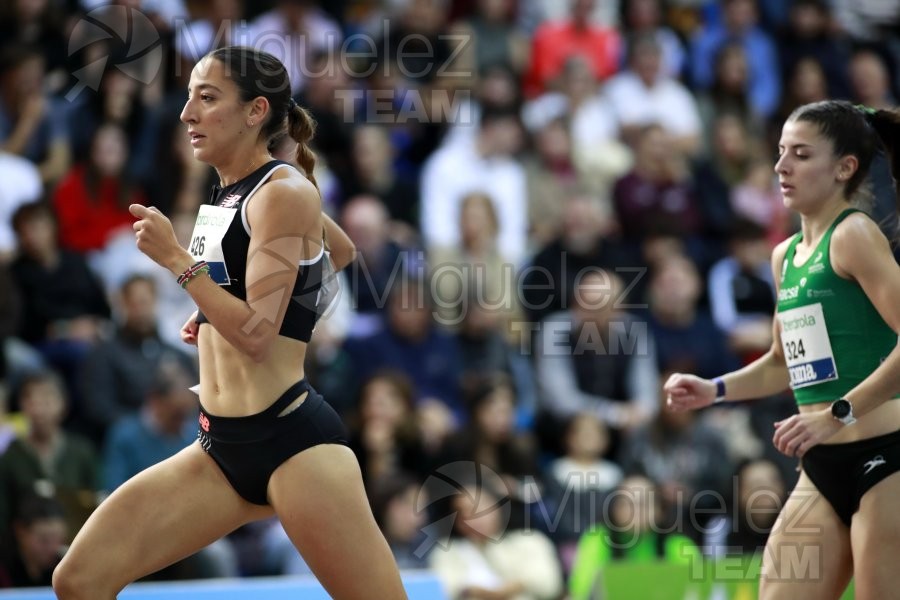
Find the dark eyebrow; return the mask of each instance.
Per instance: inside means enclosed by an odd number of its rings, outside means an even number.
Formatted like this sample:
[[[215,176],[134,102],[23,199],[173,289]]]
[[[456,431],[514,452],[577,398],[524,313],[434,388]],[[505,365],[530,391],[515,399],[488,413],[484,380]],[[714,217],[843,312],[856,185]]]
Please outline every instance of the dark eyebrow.
[[[211,84],[205,83],[200,83],[195,88],[196,91],[201,91],[205,89],[208,89],[222,93],[221,90],[215,86]],[[191,92],[190,87],[188,90],[189,94]]]

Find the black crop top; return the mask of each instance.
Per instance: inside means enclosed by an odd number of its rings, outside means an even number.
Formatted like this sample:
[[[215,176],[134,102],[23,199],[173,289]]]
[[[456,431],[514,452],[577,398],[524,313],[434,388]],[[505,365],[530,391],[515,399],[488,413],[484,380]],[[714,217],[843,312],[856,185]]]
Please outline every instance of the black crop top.
[[[267,163],[241,180],[224,187],[214,186],[211,192],[209,202],[200,207],[191,240],[189,251],[196,260],[205,260],[210,266],[209,274],[212,279],[234,296],[246,301],[246,284],[244,279],[246,271],[250,236],[246,207],[255,192],[280,168],[293,168],[289,163],[274,160]],[[318,256],[301,262],[298,274],[279,334],[294,339],[309,342],[318,318],[324,308],[322,298],[323,264],[328,260],[323,247]],[[207,318],[198,311],[197,323],[209,322]]]

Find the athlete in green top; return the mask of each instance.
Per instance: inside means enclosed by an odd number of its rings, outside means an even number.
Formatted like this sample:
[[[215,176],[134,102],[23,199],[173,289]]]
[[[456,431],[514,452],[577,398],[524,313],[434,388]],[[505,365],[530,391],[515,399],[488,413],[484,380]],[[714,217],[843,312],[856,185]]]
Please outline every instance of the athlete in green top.
[[[900,512],[895,509],[900,492],[900,402],[888,402],[900,392],[900,350],[896,344],[900,325],[900,271],[885,237],[871,218],[851,208],[851,201],[865,179],[878,146],[883,146],[897,181],[900,177],[900,156],[894,156],[894,146],[900,139],[900,115],[891,111],[868,109],[840,101],[826,101],[798,107],[784,124],[779,145],[780,157],[775,167],[785,204],[801,216],[801,232],[776,246],[771,262],[779,293],[771,348],[764,356],[741,369],[711,381],[687,374],[675,374],[664,384],[670,410],[695,409],[718,402],[766,397],[792,387],[800,413],[775,424],[774,444],[782,453],[802,458],[803,471],[774,528],[764,551],[760,598],[838,598],[853,575],[857,598],[884,598],[896,595],[896,570],[887,558],[900,552]]]

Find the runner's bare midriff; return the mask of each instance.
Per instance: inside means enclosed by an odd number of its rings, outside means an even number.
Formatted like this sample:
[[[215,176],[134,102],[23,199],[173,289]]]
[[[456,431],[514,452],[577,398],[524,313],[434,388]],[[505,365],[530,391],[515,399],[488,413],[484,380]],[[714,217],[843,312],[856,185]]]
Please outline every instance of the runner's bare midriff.
[[[245,416],[263,411],[293,384],[304,377],[303,368],[307,343],[277,335],[266,361],[257,362],[234,347],[209,324],[205,323],[199,327],[198,343],[200,361],[200,402],[209,414],[228,417]]]

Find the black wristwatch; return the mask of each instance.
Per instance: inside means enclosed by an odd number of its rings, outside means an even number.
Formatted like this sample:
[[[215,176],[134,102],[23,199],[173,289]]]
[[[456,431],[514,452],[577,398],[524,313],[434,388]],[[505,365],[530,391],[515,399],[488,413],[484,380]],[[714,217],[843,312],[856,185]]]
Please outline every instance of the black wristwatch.
[[[853,414],[852,405],[846,398],[839,398],[832,403],[831,408],[832,417],[846,425],[851,425],[857,421]]]

